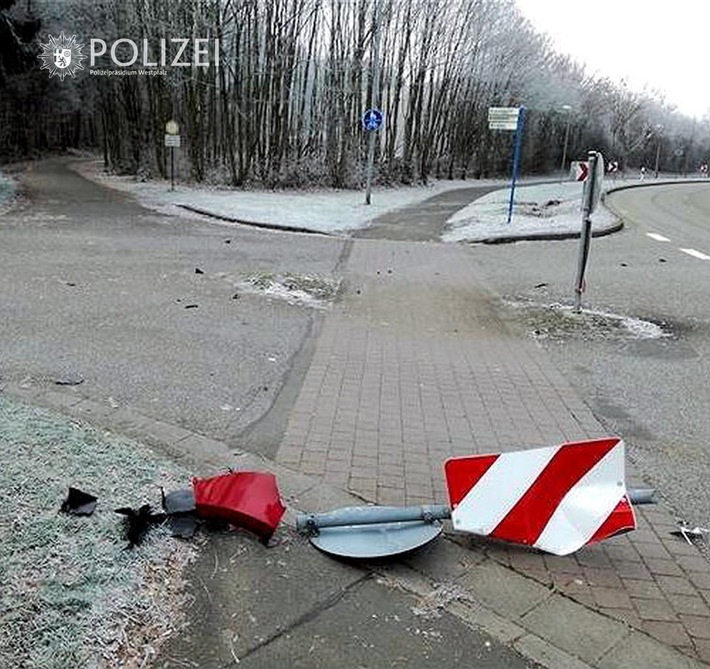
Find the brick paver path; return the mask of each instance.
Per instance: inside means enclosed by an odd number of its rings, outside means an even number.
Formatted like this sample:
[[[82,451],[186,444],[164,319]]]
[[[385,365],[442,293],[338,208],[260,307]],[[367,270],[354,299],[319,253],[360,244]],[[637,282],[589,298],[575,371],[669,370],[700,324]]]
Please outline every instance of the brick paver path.
[[[443,244],[354,240],[346,267],[344,297],[326,318],[313,357],[276,458],[278,462],[344,488],[369,501],[384,504],[447,503],[442,465],[448,456],[516,450],[605,435],[604,430],[537,344],[508,329],[493,312],[494,297],[477,275],[475,248]],[[668,536],[673,521],[659,505],[640,510],[640,530],[560,559],[520,548],[492,545],[486,549],[487,555],[559,590],[583,604],[620,619],[691,656],[710,662],[710,569],[695,547]]]

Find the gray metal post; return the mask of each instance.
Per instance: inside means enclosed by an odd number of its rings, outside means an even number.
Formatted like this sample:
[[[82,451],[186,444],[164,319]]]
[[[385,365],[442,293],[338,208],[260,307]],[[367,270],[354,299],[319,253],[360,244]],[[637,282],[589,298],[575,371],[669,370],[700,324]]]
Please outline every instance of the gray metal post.
[[[373,40],[372,57],[373,61],[372,66],[372,97],[370,107],[374,109],[378,108],[378,96],[380,84],[380,58],[379,54],[380,48],[379,1],[375,0],[373,12]],[[366,190],[365,205],[371,205],[371,192],[374,164],[375,134],[377,130],[370,130],[368,138],[367,172],[366,183]]]
[[[516,181],[518,177],[521,163],[522,138],[524,129],[526,114],[526,108],[522,105],[518,111],[518,118],[514,142],[514,146],[512,164],[512,171],[511,186],[507,219],[507,224],[511,223],[512,214],[514,202]]]
[[[413,522],[420,521],[431,522],[451,519],[451,508],[445,505],[428,505],[405,507],[374,506],[352,507],[346,507],[323,513],[308,514],[302,513],[298,514],[296,520],[296,528],[298,532],[312,534],[317,533],[319,528],[342,527],[392,523]],[[654,489],[627,489],[627,496],[631,504],[654,504]]]
[[[298,514],[296,522],[298,532],[312,532],[320,528],[364,525],[389,523],[423,521],[432,522],[438,520],[443,520],[451,518],[451,511],[449,507],[444,505],[424,505],[411,507],[382,507],[378,506],[350,507],[343,508],[320,514]]]
[[[171,146],[170,148],[171,154],[171,191],[174,191],[174,155],[175,147]]]
[[[562,159],[561,165],[561,169],[564,177],[564,173],[566,165],[567,153],[569,136],[571,120],[571,109],[572,109],[570,105],[563,105],[562,109],[564,110],[567,116],[567,120],[565,134]]]
[[[577,314],[581,312],[581,297],[584,290],[584,275],[589,254],[591,238],[591,214],[593,207],[593,202],[596,180],[597,162],[598,156],[597,152],[589,152],[588,156],[589,168],[588,178],[585,186],[583,204],[583,217],[577,273],[575,284],[575,301],[574,310]]]

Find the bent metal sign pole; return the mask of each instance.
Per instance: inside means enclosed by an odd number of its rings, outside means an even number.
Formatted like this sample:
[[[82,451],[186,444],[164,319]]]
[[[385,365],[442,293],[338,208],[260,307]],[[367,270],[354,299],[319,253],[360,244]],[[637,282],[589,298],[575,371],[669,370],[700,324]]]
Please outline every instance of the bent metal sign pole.
[[[583,198],[583,215],[578,264],[575,285],[575,299],[574,310],[577,314],[581,312],[581,298],[586,286],[584,277],[589,256],[591,239],[591,216],[599,201],[604,172],[604,162],[602,154],[591,150],[588,159],[588,176],[584,183]]]
[[[342,557],[371,559],[398,555],[425,545],[442,533],[442,520],[451,519],[453,530],[533,547],[557,555],[567,555],[587,545],[636,528],[633,504],[653,503],[653,490],[626,490],[624,444],[618,436],[519,451],[449,458],[444,466],[450,506],[437,504],[414,507],[349,507],[318,514],[299,514],[296,521],[298,531],[309,536],[311,543],[323,552]]]

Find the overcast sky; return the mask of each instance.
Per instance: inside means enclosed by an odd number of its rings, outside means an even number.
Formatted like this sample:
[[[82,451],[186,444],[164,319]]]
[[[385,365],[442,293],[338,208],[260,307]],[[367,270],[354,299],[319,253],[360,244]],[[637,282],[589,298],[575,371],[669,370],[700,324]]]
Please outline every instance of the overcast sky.
[[[661,91],[667,100],[685,114],[702,118],[710,109],[710,0],[675,0],[671,2],[648,0],[598,0],[584,2],[571,0],[515,0],[522,12],[538,30],[549,35],[558,50],[586,65],[588,73],[607,76],[617,81],[625,77],[632,89],[641,90],[646,86]]]

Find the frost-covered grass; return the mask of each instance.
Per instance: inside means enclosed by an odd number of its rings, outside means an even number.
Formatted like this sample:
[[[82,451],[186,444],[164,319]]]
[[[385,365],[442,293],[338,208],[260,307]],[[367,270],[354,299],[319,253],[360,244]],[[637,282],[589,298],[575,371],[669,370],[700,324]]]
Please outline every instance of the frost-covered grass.
[[[172,539],[163,527],[150,533],[141,547],[126,551],[120,516],[113,512],[114,508],[149,503],[159,507],[159,484],[170,489],[187,485],[188,474],[141,445],[0,397],[0,605],[0,666],[51,669],[139,666],[152,657],[161,638],[168,636],[178,620],[182,569],[195,554],[195,546]],[[70,484],[99,497],[98,506],[92,517],[75,517],[58,512]]]
[[[301,191],[236,190],[224,188],[220,189],[183,185],[177,185],[174,192],[169,191],[169,182],[158,181],[140,182],[131,177],[120,177],[102,174],[100,162],[85,162],[74,166],[82,175],[106,186],[130,192],[145,206],[168,213],[186,215],[182,209],[173,210],[174,205],[184,204],[222,216],[255,223],[299,227],[321,232],[337,233],[366,227],[369,221],[384,213],[428,198],[444,191],[472,186],[505,183],[498,180],[476,181],[434,181],[428,186],[417,186],[373,189],[371,205],[364,204],[364,190],[348,190],[316,189]]]
[[[527,323],[537,339],[545,339],[562,340],[570,336],[577,336],[584,340],[594,340],[625,339],[644,340],[665,338],[671,335],[664,328],[653,322],[635,317],[584,307],[578,314],[572,306],[558,303],[550,304],[537,303],[526,300],[521,301],[507,300],[503,303],[512,308],[524,310]]]
[[[290,273],[278,274],[270,272],[261,272],[252,274],[237,276],[223,275],[222,278],[231,282],[234,287],[241,293],[259,294],[267,297],[285,301],[290,304],[320,309],[327,309],[336,297],[340,284],[339,280],[315,274],[298,274]]]
[[[2,207],[5,202],[14,194],[15,190],[15,185],[13,181],[8,177],[4,175],[0,171],[0,211],[2,211]]]
[[[581,207],[583,183],[579,182],[561,182],[552,184],[516,186],[511,224],[506,223],[510,197],[510,188],[505,188],[485,195],[454,214],[447,222],[447,230],[443,236],[443,241],[479,241],[504,237],[526,236],[532,234],[546,234],[580,232],[582,219]],[[600,204],[592,216],[592,226],[607,225],[616,219]]]
[[[508,180],[435,181],[429,186],[377,189],[372,193],[372,205],[365,205],[363,191],[314,190],[300,191],[247,191],[178,185],[173,193],[166,182],[140,182],[130,177],[119,177],[102,174],[99,162],[86,162],[75,165],[75,169],[88,178],[107,186],[130,192],[145,206],[171,214],[185,215],[184,211],[174,205],[187,205],[206,212],[239,220],[275,226],[288,226],[330,233],[343,233],[365,227],[377,216],[427,199],[442,192],[475,186],[501,186],[500,190],[485,195],[457,212],[447,222],[447,228],[442,237],[443,242],[478,241],[506,237],[577,232],[581,229],[581,214],[582,182],[561,182],[546,184],[516,185],[512,223],[507,225],[507,215],[510,192]],[[616,218],[600,204],[592,217],[593,227],[611,224]]]

